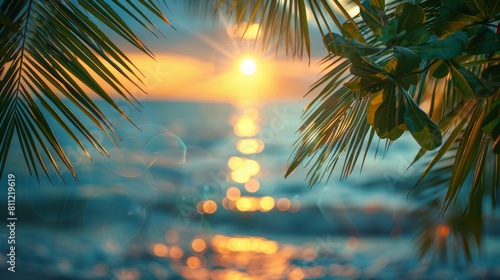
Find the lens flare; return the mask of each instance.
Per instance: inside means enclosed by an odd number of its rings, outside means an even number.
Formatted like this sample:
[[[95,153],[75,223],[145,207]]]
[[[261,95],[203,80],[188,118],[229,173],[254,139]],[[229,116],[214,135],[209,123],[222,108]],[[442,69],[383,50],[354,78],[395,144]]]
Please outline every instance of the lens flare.
[[[244,59],[240,65],[240,69],[243,74],[249,76],[255,73],[255,72],[257,68],[256,63],[251,59]]]

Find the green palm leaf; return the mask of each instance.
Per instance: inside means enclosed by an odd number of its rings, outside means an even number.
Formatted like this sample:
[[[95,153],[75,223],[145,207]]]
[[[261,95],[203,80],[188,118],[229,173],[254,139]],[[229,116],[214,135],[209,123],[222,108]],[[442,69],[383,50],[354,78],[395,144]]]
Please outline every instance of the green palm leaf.
[[[483,201],[489,197],[495,206],[497,191],[500,187],[499,172],[500,123],[498,117],[499,86],[495,79],[500,55],[497,47],[498,38],[490,28],[500,17],[500,6],[494,1],[481,1],[481,6],[472,1],[425,1],[387,1],[375,0],[352,1],[359,9],[360,15],[351,17],[339,1],[310,0],[306,1],[290,0],[281,1],[263,0],[236,1],[230,0],[205,1],[214,5],[215,10],[226,10],[239,24],[258,23],[260,27],[260,40],[264,49],[270,44],[277,48],[284,46],[288,53],[302,57],[303,52],[310,57],[311,31],[307,27],[307,10],[312,17],[329,54],[320,62],[325,65],[324,76],[311,86],[310,94],[315,93],[314,100],[304,109],[303,120],[286,175],[302,165],[307,165],[310,187],[329,178],[339,163],[343,161],[339,179],[344,180],[360,162],[361,169],[375,136],[386,139],[386,149],[405,130],[409,130],[421,148],[414,161],[423,161],[426,153],[434,154],[425,167],[414,193],[422,208],[414,213],[422,226],[417,242],[422,256],[433,249],[441,256],[463,252],[467,259],[471,260],[473,246],[481,245]],[[454,206],[451,211],[444,211],[450,205]],[[186,1],[192,8],[195,1]],[[441,211],[442,219],[435,214]]]
[[[106,155],[108,152],[76,113],[81,112],[113,142],[118,138],[110,121],[89,95],[89,90],[96,94],[125,118],[130,121],[126,115],[96,79],[101,79],[131,104],[135,100],[122,81],[125,79],[139,87],[141,75],[139,71],[121,50],[101,29],[98,24],[104,25],[139,50],[151,56],[151,52],[142,42],[123,19],[121,13],[128,13],[132,19],[151,33],[159,33],[151,19],[153,15],[170,24],[154,1],[111,1],[49,1],[21,0],[19,1],[0,1],[0,71],[1,75],[0,86],[0,124],[1,134],[0,151],[2,155],[0,163],[0,174],[4,171],[7,161],[9,149],[13,141],[19,141],[29,171],[39,179],[40,171],[49,176],[51,166],[62,178],[61,163],[76,178],[77,174],[61,145],[54,130],[55,126],[60,126],[82,150],[90,157],[84,141],[86,141],[101,154]],[[111,73],[110,67],[118,72],[118,75]]]
[[[311,52],[311,31],[309,27],[309,22],[314,20],[323,38],[323,42],[326,46],[326,34],[330,33],[333,29],[341,29],[342,24],[339,19],[340,13],[347,17],[350,23],[357,27],[356,23],[348,14],[346,9],[355,6],[352,4],[341,3],[337,1],[315,0],[285,0],[281,1],[271,0],[207,0],[203,1],[195,0],[186,0],[181,2],[195,15],[211,16],[216,12],[222,13],[229,17],[239,26],[248,28],[253,24],[259,24],[258,41],[260,41],[262,50],[265,51],[270,45],[275,47],[277,53],[280,47],[284,47],[286,53],[301,58],[305,55],[310,58]]]

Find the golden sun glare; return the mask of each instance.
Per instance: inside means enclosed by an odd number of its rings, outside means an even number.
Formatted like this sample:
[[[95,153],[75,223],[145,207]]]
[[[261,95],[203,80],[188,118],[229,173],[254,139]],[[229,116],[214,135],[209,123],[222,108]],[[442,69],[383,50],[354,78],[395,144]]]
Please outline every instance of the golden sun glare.
[[[243,74],[248,76],[254,74],[257,68],[256,63],[251,59],[247,59],[243,60],[240,66],[240,69]]]

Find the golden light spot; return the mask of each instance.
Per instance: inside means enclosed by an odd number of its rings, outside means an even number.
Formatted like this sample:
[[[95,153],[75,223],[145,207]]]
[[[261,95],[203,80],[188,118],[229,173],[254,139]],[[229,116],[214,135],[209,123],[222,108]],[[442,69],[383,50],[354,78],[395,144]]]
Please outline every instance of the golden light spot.
[[[243,74],[248,76],[254,74],[257,68],[255,61],[251,59],[247,58],[248,59],[243,60],[240,65],[240,69]]]
[[[171,247],[170,252],[170,256],[175,259],[181,259],[184,254],[184,253],[181,247],[175,245]]]
[[[239,169],[243,162],[243,160],[242,158],[233,156],[228,159],[228,166],[231,170],[235,170]]]
[[[244,137],[248,137],[255,136],[256,134],[260,132],[260,128],[258,124],[254,122],[255,121],[250,118],[245,116],[243,116],[239,118],[238,119],[235,126],[234,127],[234,131],[237,136]]]
[[[346,241],[346,247],[349,249],[354,250],[358,248],[359,246],[359,241],[356,237],[350,236]]]
[[[267,212],[273,209],[275,204],[275,202],[273,198],[269,196],[266,196],[261,198],[259,204],[260,206],[260,210],[264,212]]]
[[[271,255],[276,254],[279,248],[279,246],[277,242],[273,241],[267,241],[265,245],[265,247],[263,251],[266,254]]]
[[[227,243],[228,238],[226,236],[220,235],[215,235],[214,237],[213,235],[211,242],[212,246],[217,247],[225,247]]]
[[[251,196],[252,197],[247,197],[250,199],[251,205],[250,209],[247,211],[253,212],[258,210],[259,208],[259,198]]]
[[[444,238],[446,238],[450,233],[450,227],[446,225],[440,225],[436,230],[437,233],[439,237]]]
[[[239,151],[244,154],[256,154],[261,152],[264,148],[264,143],[259,139],[242,139],[237,142],[236,146],[238,150]]]
[[[205,241],[204,240],[200,238],[197,238],[193,240],[191,246],[194,251],[199,253],[203,252],[206,248],[207,246]]]
[[[235,201],[241,197],[241,191],[236,187],[230,187],[226,192],[226,196],[229,200],[234,201]]]
[[[250,179],[250,175],[242,170],[238,170],[231,172],[230,177],[231,175],[231,179],[235,182],[240,183],[242,184],[245,183]]]
[[[248,192],[253,193],[258,191],[260,187],[260,182],[258,180],[254,179],[251,179],[246,182],[244,187]]]
[[[187,266],[192,269],[196,269],[201,267],[201,261],[198,257],[194,256],[190,256],[192,257],[187,258],[186,263]]]
[[[290,209],[291,204],[289,199],[285,198],[279,198],[277,202],[277,208],[281,211],[286,211]]]
[[[230,238],[227,243],[227,247],[232,251],[242,251],[243,243],[241,242],[243,241],[238,238]]]
[[[216,212],[217,208],[217,205],[215,201],[211,200],[208,200],[203,203],[203,209],[204,213],[208,214],[212,214]]]
[[[236,203],[236,206],[238,210],[244,212],[250,210],[252,206],[251,200],[249,198],[245,197],[242,197],[238,199]]]
[[[179,239],[179,233],[175,230],[170,230],[166,232],[165,237],[166,241],[170,243],[174,243],[178,241]]]
[[[255,238],[251,240],[251,245],[250,243],[251,249],[252,251],[259,252],[263,251],[263,247],[264,247],[263,243],[264,243],[261,239],[257,238]]]
[[[154,245],[153,250],[154,254],[159,257],[163,257],[167,256],[168,252],[168,249],[166,245],[159,243],[158,243]]]
[[[260,170],[260,165],[257,161],[249,159],[245,159],[243,163],[243,170],[250,176],[252,176],[257,175]]]

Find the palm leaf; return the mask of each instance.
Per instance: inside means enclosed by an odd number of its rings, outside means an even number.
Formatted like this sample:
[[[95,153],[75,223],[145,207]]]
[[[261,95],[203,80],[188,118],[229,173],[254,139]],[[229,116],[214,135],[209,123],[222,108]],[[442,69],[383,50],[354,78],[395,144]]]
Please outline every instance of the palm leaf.
[[[346,16],[351,23],[355,24],[353,19],[347,13],[346,8],[353,7],[353,4],[340,3],[339,1],[313,0],[286,0],[282,1],[270,0],[247,0],[243,1],[235,0],[207,0],[203,1],[195,0],[186,0],[182,2],[193,15],[202,16],[212,16],[216,12],[222,13],[233,20],[238,26],[245,28],[245,32],[252,24],[259,24],[258,40],[255,42],[260,41],[262,50],[266,51],[270,45],[276,48],[276,54],[281,47],[284,47],[285,53],[302,58],[305,54],[309,59],[311,55],[311,31],[309,27],[309,21],[313,20],[318,28],[323,39],[323,43],[326,44],[326,35],[334,29],[341,29],[340,13]]]
[[[317,94],[303,112],[303,120],[286,175],[302,165],[307,165],[310,186],[329,179],[339,162],[344,161],[339,176],[342,181],[352,172],[361,158],[360,171],[376,134],[387,139],[386,150],[392,145],[390,140],[398,137],[397,129],[410,130],[422,148],[414,162],[420,161],[429,149],[436,149],[414,190],[423,206],[417,216],[421,219],[422,230],[417,240],[422,256],[433,250],[443,257],[452,254],[458,257],[462,251],[468,260],[472,259],[474,246],[481,246],[483,201],[489,197],[495,206],[496,193],[500,185],[498,170],[500,162],[498,154],[493,154],[491,137],[498,139],[497,134],[492,135],[497,108],[492,106],[499,97],[497,84],[493,91],[481,75],[486,68],[497,65],[499,54],[478,53],[478,49],[492,51],[493,47],[482,44],[475,32],[481,32],[481,23],[499,20],[498,10],[494,13],[483,13],[483,22],[471,19],[476,24],[447,27],[450,23],[440,15],[444,6],[441,1],[414,1],[419,6],[400,1],[394,1],[388,4],[378,0],[353,1],[360,9],[360,15],[351,18],[338,1],[312,1],[305,1],[329,53],[321,62],[325,65],[324,76],[311,86],[310,94]],[[217,0],[216,11],[225,5],[238,23],[260,23],[261,41],[264,49],[273,42],[276,49],[283,45],[292,54],[301,57],[304,49],[309,57],[310,36],[303,25],[306,16],[298,7],[296,1],[248,1],[241,5],[239,1]],[[436,213],[450,205],[454,206],[451,211],[442,211],[440,219]],[[422,60],[419,66],[415,65],[412,52]],[[489,31],[488,36],[493,41],[497,41]],[[430,38],[435,33],[439,38]]]
[[[452,259],[456,262],[470,261],[479,255],[482,248],[483,222],[483,203],[493,185],[491,178],[486,179],[487,173],[482,173],[481,177],[476,186],[466,185],[457,193],[456,192],[452,211],[443,212],[439,217],[436,213],[442,206],[442,199],[446,194],[450,180],[449,174],[453,171],[460,140],[456,140],[445,155],[427,175],[420,184],[422,185],[412,193],[412,199],[418,206],[411,211],[410,216],[415,220],[414,227],[418,233],[414,241],[419,249],[419,257],[430,255],[444,260]],[[485,158],[477,161],[489,160]],[[466,130],[461,128],[462,133]],[[474,188],[474,194],[471,193]]]
[[[61,163],[76,179],[77,173],[58,140],[61,135],[56,135],[54,128],[58,125],[90,158],[90,154],[86,147],[86,142],[103,155],[108,154],[101,142],[91,133],[89,128],[76,112],[80,112],[107,136],[113,144],[118,138],[110,121],[93,99],[89,97],[89,89],[125,118],[131,121],[96,79],[101,79],[131,104],[135,101],[128,88],[122,81],[126,80],[140,89],[141,75],[139,71],[115,43],[101,29],[98,24],[104,25],[139,50],[151,56],[151,52],[131,29],[120,13],[127,13],[131,19],[153,34],[158,33],[158,29],[153,23],[152,18],[157,17],[170,24],[155,1],[126,2],[115,0],[110,2],[89,0],[74,1],[49,1],[21,0],[19,1],[0,1],[0,51],[1,55],[0,64],[1,79],[0,84],[1,135],[0,150],[2,154],[0,165],[0,174],[4,171],[8,158],[9,149],[13,141],[19,141],[29,172],[39,179],[41,170],[50,179],[51,168],[62,177]],[[110,67],[118,72],[118,75],[111,72]]]

